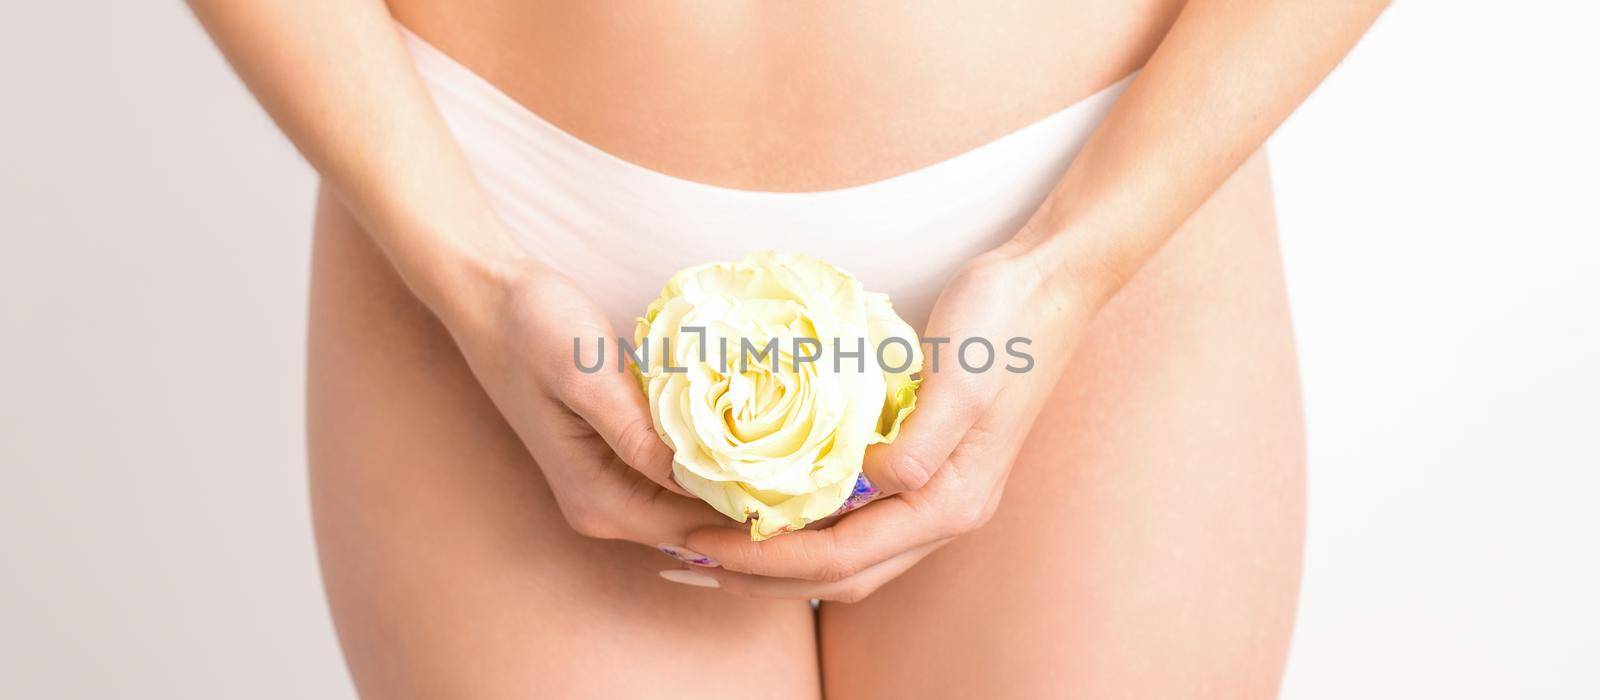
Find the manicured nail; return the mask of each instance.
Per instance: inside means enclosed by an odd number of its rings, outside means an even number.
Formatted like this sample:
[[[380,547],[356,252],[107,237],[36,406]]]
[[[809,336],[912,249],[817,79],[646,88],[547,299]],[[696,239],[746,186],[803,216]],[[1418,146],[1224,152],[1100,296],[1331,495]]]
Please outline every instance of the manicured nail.
[[[658,572],[663,579],[676,583],[705,588],[718,588],[721,584],[715,579],[690,570],[672,569]]]
[[[712,567],[720,566],[717,561],[707,556],[680,546],[668,544],[658,544],[658,550],[667,555],[686,563],[699,566]]]
[[[858,478],[850,495],[845,502],[833,515],[839,515],[856,509],[870,502],[879,495],[879,490],[875,487],[867,476],[863,473]]]

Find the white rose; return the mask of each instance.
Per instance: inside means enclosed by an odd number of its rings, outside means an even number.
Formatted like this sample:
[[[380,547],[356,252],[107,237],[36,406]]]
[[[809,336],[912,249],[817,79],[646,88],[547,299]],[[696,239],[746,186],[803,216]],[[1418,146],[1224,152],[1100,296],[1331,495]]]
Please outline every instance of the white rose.
[[[915,332],[895,314],[886,295],[866,292],[854,277],[822,261],[794,254],[758,253],[738,262],[702,265],[676,273],[637,324],[634,341],[641,361],[639,371],[657,432],[675,452],[674,471],[677,482],[737,522],[750,521],[752,539],[761,540],[834,514],[850,496],[859,475],[867,446],[892,440],[913,406],[922,357]]]

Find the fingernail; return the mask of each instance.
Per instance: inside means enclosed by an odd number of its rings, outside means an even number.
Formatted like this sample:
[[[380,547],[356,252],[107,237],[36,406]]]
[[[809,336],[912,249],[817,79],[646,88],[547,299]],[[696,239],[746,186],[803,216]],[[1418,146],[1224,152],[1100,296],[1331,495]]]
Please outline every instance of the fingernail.
[[[845,502],[833,515],[839,515],[856,509],[870,502],[879,494],[879,490],[871,482],[867,475],[863,473],[858,478],[850,495]]]
[[[676,583],[705,588],[718,588],[721,584],[715,579],[690,570],[672,569],[658,572],[663,579]]]
[[[658,544],[658,550],[665,554],[685,563],[699,566],[712,567],[720,566],[717,561],[707,556],[680,546],[668,544]]]

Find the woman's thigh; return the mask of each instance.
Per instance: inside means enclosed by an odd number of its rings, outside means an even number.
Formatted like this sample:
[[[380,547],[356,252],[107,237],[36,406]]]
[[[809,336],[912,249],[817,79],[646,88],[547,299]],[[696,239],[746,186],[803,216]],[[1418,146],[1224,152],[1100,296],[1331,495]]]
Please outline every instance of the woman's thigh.
[[[639,545],[582,538],[566,527],[538,468],[474,380],[444,329],[406,289],[381,254],[345,211],[324,192],[318,206],[312,287],[308,395],[311,489],[320,558],[334,620],[356,684],[364,697],[486,698],[509,697],[734,697],[758,688],[767,698],[819,696],[812,613],[806,602],[748,600],[662,581],[656,573],[677,563]]]
[[[1258,156],[1243,168],[1097,318],[1018,459],[997,513],[983,529],[954,541],[860,604],[823,606],[821,633],[825,690],[833,698],[920,697],[1266,697],[1275,695],[1286,654],[1297,596],[1304,515],[1304,447],[1296,363],[1273,225],[1265,159]]]

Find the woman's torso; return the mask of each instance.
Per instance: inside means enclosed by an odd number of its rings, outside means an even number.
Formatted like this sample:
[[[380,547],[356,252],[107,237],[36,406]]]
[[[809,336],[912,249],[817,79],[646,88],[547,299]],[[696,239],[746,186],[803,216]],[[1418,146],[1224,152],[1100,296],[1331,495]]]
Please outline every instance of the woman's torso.
[[[816,638],[811,613],[655,583],[660,554],[572,534],[525,448],[483,393],[444,330],[407,290],[382,253],[326,187],[318,215],[308,356],[310,476],[325,583],[350,665],[361,690],[415,689],[447,698],[489,691],[638,680],[663,695],[756,669],[769,687],[806,693],[818,681],[816,649],[827,649],[828,679],[860,679],[861,694],[917,685],[953,662],[1095,694],[1149,669],[1136,662],[1154,655],[1196,660],[1153,675],[1177,688],[1219,682],[1218,669],[1259,665],[1274,682],[1291,623],[1303,513],[1303,457],[1287,306],[1277,256],[1266,163],[1259,155],[1249,160],[1097,316],[1020,457],[994,522],[930,558],[868,602],[833,610]],[[970,151],[1076,103],[1141,65],[1177,11],[1175,1],[1001,3],[735,0],[533,3],[507,0],[390,0],[398,20],[555,125],[619,158],[681,178],[748,190],[817,191],[875,182]],[[906,307],[923,309],[962,257],[1004,237],[1038,200],[989,192],[953,201],[884,195],[919,190],[926,181],[983,182],[967,160],[928,176],[840,193],[774,196],[716,191],[622,167],[501,106],[442,60],[433,60],[434,89],[490,195],[526,239],[623,316],[639,313],[676,268],[738,254],[717,242],[724,228],[745,228],[770,247],[834,246],[833,260]],[[945,639],[951,620],[986,641],[981,649]],[[834,215],[864,204],[889,211],[893,222]],[[628,659],[628,673],[609,673],[606,659]],[[683,683],[684,658],[701,671]],[[1038,513],[1063,513],[1041,529]],[[1163,585],[1177,575],[1196,585]]]
[[[352,671],[362,690],[416,689],[440,698],[482,695],[494,688],[577,687],[650,678],[646,692],[669,695],[756,669],[768,688],[814,694],[820,648],[830,688],[861,688],[861,695],[918,687],[953,662],[1102,696],[1140,674],[1178,689],[1229,681],[1218,670],[1256,668],[1265,688],[1275,681],[1291,624],[1303,514],[1303,459],[1292,341],[1277,251],[1265,159],[1250,158],[1095,318],[1020,455],[995,521],[931,557],[865,603],[831,610],[819,631],[810,613],[656,583],[660,554],[572,534],[523,444],[498,415],[442,329],[328,189],[319,208],[308,361],[310,475],[325,582]],[[401,22],[556,126],[653,174],[578,146],[409,39],[408,45],[490,197],[519,236],[601,300],[624,332],[677,268],[741,254],[733,242],[813,252],[857,274],[868,288],[889,293],[908,320],[926,313],[944,280],[970,255],[1007,238],[1042,198],[1078,140],[1077,125],[1037,138],[995,140],[1077,103],[1141,64],[1175,13],[1174,2],[842,2],[685,0],[550,4],[503,0],[391,0]],[[1004,167],[1020,163],[1031,175],[974,170],[971,158],[879,182],[975,149],[995,155]],[[733,192],[662,177],[661,173],[726,187],[811,192],[800,196]],[[1141,660],[1155,656],[1194,660],[1151,674]],[[951,182],[973,191],[951,198],[923,194]],[[952,643],[951,620],[985,645]],[[607,659],[628,659],[628,673],[609,673]],[[681,685],[685,658],[700,672]]]
[[[657,0],[621,4],[508,0],[389,0],[390,9],[403,24],[558,127],[620,158],[682,178],[739,189],[786,191],[826,190],[877,181],[961,154],[1069,106],[1133,71],[1150,55],[1181,7],[1180,0],[972,3],[960,2],[696,2]]]
[[[492,0],[389,0],[399,22],[450,58],[427,61],[430,86],[495,204],[525,246],[584,285],[619,329],[625,330],[673,271],[766,248],[812,254],[853,272],[867,288],[889,294],[904,318],[920,329],[945,282],[968,260],[1013,236],[1061,175],[1104,107],[1105,88],[1144,64],[1181,9],[1178,1],[985,3],[932,3],[643,0],[626,4]],[[1283,296],[1266,161],[1257,155],[1193,216],[1143,272],[1163,289],[1135,304],[1140,313],[1200,314],[1245,303],[1232,285],[1246,278],[1280,302]],[[767,195],[732,190],[800,192],[804,195]],[[521,105],[495,105],[497,95]]]

